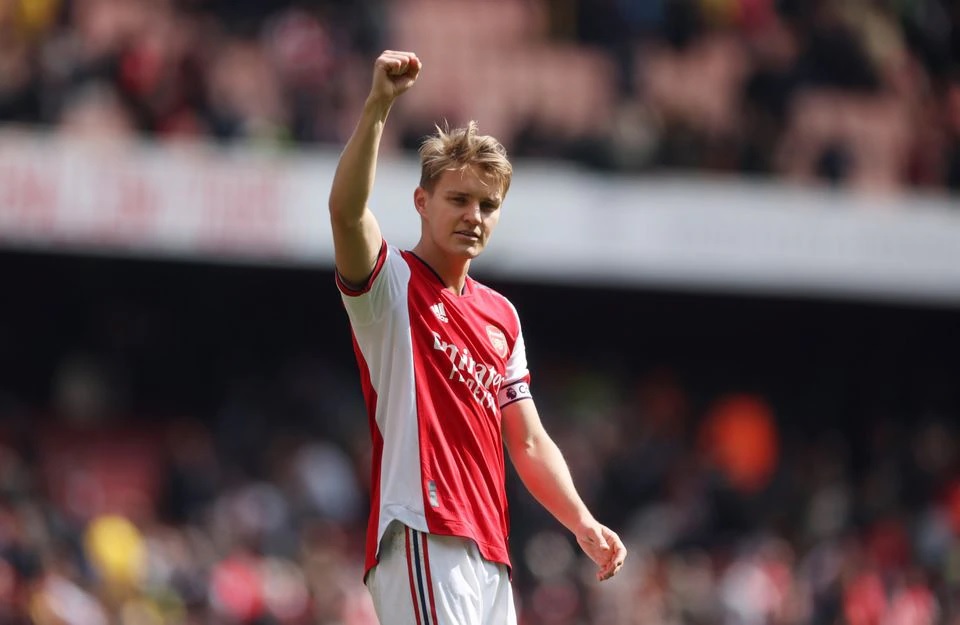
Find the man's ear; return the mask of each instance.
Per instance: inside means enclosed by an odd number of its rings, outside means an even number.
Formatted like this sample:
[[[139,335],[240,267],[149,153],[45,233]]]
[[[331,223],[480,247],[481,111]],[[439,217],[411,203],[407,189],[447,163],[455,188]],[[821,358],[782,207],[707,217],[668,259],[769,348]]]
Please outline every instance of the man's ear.
[[[426,217],[426,204],[428,192],[422,187],[418,186],[414,191],[414,203],[417,211],[421,217]]]

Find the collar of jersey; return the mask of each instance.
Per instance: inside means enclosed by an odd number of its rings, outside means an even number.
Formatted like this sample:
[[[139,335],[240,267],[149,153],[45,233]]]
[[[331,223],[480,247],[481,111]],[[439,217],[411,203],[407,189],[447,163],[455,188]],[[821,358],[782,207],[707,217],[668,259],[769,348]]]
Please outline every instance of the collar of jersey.
[[[413,252],[408,250],[407,253],[409,254],[421,263],[436,279],[443,290],[447,290],[446,286],[438,272],[423,259]],[[462,292],[458,295],[461,297],[468,295],[473,291],[469,288],[470,280],[468,275],[465,280],[464,286]]]

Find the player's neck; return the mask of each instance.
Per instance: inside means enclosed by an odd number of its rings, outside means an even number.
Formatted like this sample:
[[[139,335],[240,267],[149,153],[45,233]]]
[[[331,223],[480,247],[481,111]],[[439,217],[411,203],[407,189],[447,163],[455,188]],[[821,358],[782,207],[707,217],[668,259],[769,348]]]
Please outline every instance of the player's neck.
[[[414,254],[430,267],[440,280],[446,289],[457,295],[463,294],[471,259],[459,258],[452,258],[448,255],[424,245],[421,242],[412,250]]]

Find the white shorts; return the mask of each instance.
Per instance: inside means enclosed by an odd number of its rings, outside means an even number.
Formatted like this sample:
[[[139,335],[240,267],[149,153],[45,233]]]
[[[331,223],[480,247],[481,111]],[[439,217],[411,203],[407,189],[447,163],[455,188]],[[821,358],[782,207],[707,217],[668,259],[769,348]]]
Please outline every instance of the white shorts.
[[[397,522],[391,522],[381,542],[379,563],[369,572],[366,581],[381,625],[516,625],[517,621],[510,579],[506,565],[483,560],[475,543],[468,539],[422,533]]]

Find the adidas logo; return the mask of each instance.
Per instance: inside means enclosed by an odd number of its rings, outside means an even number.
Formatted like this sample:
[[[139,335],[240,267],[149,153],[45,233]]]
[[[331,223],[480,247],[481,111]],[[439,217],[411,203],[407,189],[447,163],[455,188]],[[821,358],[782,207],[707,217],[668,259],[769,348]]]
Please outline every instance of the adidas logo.
[[[444,306],[442,302],[434,303],[430,308],[431,310],[437,318],[439,320],[444,323],[448,323],[448,318],[446,314]]]

